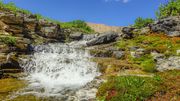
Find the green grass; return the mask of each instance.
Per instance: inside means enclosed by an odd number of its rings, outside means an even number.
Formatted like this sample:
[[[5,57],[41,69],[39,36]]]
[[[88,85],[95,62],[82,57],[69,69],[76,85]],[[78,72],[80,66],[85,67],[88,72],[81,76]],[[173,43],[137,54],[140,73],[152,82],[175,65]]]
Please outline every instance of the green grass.
[[[97,95],[97,99],[100,101],[142,101],[148,98],[153,95],[157,90],[158,92],[158,88],[162,82],[160,77],[156,77],[156,76],[152,78],[148,77],[144,77],[130,76],[112,76],[114,77],[110,77],[107,82],[101,85],[98,91]]]
[[[2,42],[9,45],[15,45],[16,43],[16,38],[12,36],[0,36],[0,42]]]
[[[138,58],[128,57],[130,58],[130,62],[131,60],[134,64],[138,64],[141,68],[143,71],[150,72],[156,72],[156,66],[155,68],[156,64],[153,58],[150,54],[147,54],[143,56]]]
[[[180,38],[176,37],[173,38],[165,36],[166,35],[161,34],[157,34],[153,33],[155,34],[143,35],[138,35],[132,39],[123,40],[119,40],[119,42],[117,42],[116,47],[126,50],[127,59],[131,61],[133,63],[139,65],[142,69],[143,70],[147,72],[155,72],[156,70],[155,66],[155,62],[152,56],[151,57],[151,52],[155,51],[159,53],[163,54],[167,57],[174,55],[179,55],[176,53],[179,48],[180,50]],[[135,46],[140,47],[145,49],[146,51],[145,55],[138,58],[134,58],[130,56],[130,47],[134,47]]]
[[[7,9],[13,11],[14,13],[21,12],[26,14],[30,14],[30,11],[19,8],[12,2],[6,4],[2,2],[4,1],[2,0],[0,0],[0,8],[3,9]]]
[[[134,37],[136,38],[125,40],[121,40],[118,42],[117,43],[117,47],[128,50],[130,48],[128,47],[138,46],[145,49],[149,51],[156,51],[160,53],[162,53],[168,55],[168,54],[171,55],[175,55],[177,50],[180,49],[180,38],[171,38],[161,34],[152,34],[145,36],[146,35],[141,35]]]

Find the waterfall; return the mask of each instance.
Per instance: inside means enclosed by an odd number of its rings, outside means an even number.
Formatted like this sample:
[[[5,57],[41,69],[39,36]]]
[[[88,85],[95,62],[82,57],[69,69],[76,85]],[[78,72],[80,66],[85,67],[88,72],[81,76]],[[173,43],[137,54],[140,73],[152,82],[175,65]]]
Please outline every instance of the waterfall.
[[[35,47],[34,52],[29,58],[25,59],[23,59],[22,66],[24,70],[27,75],[24,79],[28,81],[28,89],[26,93],[35,94],[46,96],[53,96],[60,95],[65,91],[76,90],[84,86],[88,83],[92,81],[95,77],[99,75],[99,74],[97,70],[97,64],[91,61],[91,57],[88,51],[89,50],[82,49],[76,42],[69,44],[55,43],[51,44],[41,45]]]

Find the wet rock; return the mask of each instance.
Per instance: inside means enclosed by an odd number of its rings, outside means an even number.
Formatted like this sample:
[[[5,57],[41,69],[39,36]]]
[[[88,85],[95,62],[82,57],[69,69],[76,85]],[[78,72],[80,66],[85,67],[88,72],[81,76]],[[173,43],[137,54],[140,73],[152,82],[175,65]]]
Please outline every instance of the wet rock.
[[[86,46],[91,46],[96,45],[105,44],[116,41],[116,39],[118,36],[118,34],[114,32],[107,32],[105,33],[104,33],[97,37],[91,40],[86,43],[88,45]]]
[[[158,71],[162,71],[171,70],[180,70],[180,57],[176,56],[172,56],[167,59],[165,59],[158,61],[157,60],[157,65],[156,66]]]
[[[0,67],[0,80],[3,76],[3,71]]]
[[[70,39],[75,40],[81,40],[83,37],[83,33],[79,32],[75,32],[75,33],[70,34]]]
[[[150,29],[154,32],[163,32],[167,34],[169,36],[175,37],[179,37],[180,35],[180,16],[172,16],[162,19],[159,20],[154,22],[153,24],[150,24]]]
[[[4,58],[3,62],[1,61],[2,62],[1,67],[1,69],[21,69],[20,65],[19,64],[18,57],[15,55],[17,54],[11,53],[7,55],[6,54],[6,58]]]

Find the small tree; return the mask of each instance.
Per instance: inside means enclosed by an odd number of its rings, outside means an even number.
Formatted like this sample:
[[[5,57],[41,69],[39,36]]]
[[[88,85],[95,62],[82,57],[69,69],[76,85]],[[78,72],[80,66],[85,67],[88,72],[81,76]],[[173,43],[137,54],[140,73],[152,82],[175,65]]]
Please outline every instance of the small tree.
[[[158,8],[160,9],[156,12],[157,18],[161,19],[159,18],[164,18],[170,16],[179,16],[180,14],[180,0],[171,0],[165,4],[163,4]]]
[[[135,21],[134,27],[139,28],[145,27],[149,24],[153,22],[154,20],[150,18],[147,18],[143,19],[142,17],[138,17]]]

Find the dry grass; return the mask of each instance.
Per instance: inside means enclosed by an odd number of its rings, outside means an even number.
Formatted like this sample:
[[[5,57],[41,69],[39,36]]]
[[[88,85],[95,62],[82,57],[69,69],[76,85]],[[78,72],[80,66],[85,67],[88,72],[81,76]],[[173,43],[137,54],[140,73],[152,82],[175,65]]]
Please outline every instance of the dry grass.
[[[158,75],[159,75],[163,78],[164,82],[162,86],[161,84],[162,89],[161,87],[162,90],[159,92],[155,93],[153,97],[149,100],[147,101],[180,101],[180,71],[168,71],[170,72],[166,72],[158,73]]]

